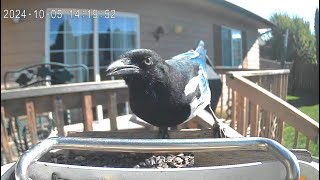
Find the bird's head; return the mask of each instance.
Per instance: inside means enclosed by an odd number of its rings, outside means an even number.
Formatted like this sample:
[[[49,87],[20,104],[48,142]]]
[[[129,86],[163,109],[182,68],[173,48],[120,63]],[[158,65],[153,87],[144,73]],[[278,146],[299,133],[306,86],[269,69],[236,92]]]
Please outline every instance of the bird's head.
[[[144,76],[149,73],[155,71],[156,68],[158,64],[160,64],[165,61],[154,51],[149,49],[136,49],[127,52],[120,56],[120,59],[117,60],[109,65],[106,72],[107,76],[112,76],[116,75],[123,76],[125,79],[131,76],[132,77],[136,75]]]

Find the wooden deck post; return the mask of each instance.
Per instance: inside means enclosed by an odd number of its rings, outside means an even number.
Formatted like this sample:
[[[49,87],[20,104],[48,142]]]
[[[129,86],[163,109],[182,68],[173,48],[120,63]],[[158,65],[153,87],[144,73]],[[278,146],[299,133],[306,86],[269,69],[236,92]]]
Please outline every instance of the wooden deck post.
[[[84,131],[92,131],[93,129],[92,122],[93,124],[93,120],[92,103],[92,98],[91,94],[88,93],[84,93],[83,96],[83,107],[84,123]]]
[[[36,115],[33,101],[29,100],[27,100],[26,103],[27,120],[27,121],[29,133],[31,134],[31,140],[32,144],[36,144],[38,140],[37,136],[37,132]]]
[[[64,110],[62,101],[60,97],[56,96],[53,99],[54,118],[54,121],[58,131],[58,135],[59,137],[63,137],[65,136],[64,131]]]
[[[2,105],[1,108],[1,143],[3,150],[5,156],[7,161],[10,162],[14,161],[12,159],[12,154],[9,147],[9,144],[7,131],[4,124],[4,116],[5,118],[4,109]]]
[[[108,97],[107,102],[107,106],[108,112],[110,123],[110,127],[111,131],[115,131],[119,129],[117,127],[117,123],[116,119],[118,115],[117,108],[117,96],[116,92],[113,91],[109,93],[107,97]]]

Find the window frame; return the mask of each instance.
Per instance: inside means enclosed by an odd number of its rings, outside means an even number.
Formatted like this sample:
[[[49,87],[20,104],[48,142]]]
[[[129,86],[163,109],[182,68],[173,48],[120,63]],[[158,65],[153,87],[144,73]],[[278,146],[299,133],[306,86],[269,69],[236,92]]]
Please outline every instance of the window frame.
[[[99,21],[99,17],[95,18],[91,17],[93,21],[93,45],[92,49],[85,49],[81,48],[74,50],[67,50],[66,46],[66,42],[65,40],[66,36],[64,34],[64,45],[63,50],[55,50],[54,52],[64,52],[64,60],[66,60],[66,52],[78,52],[79,50],[86,51],[93,51],[93,67],[89,67],[88,66],[89,70],[93,70],[93,76],[94,81],[101,81],[100,73],[100,69],[106,66],[100,66],[99,61],[99,52],[105,48],[99,48],[99,31],[98,27]],[[87,13],[83,13],[80,11],[96,10],[98,15],[104,15],[102,12],[105,10],[95,9],[86,9],[64,8],[46,8],[45,27],[45,62],[48,63],[50,62],[50,54],[53,50],[50,50],[50,35],[52,34],[50,30],[50,21],[51,23],[50,11],[55,10],[60,10],[63,15],[70,15],[70,9],[75,11],[80,10],[79,15],[89,14]],[[140,48],[140,18],[138,14],[126,12],[120,12],[116,11],[115,17],[119,17],[134,18],[136,21],[136,41],[135,48]],[[116,48],[110,47],[109,49],[111,58],[111,62],[113,62],[113,52],[116,50],[122,50],[127,48]],[[83,56],[81,52],[76,56]],[[77,57],[81,60],[83,58]],[[79,41],[81,45],[81,40],[79,40]],[[112,39],[109,40],[112,42]],[[65,33],[65,31],[62,32]]]
[[[242,42],[243,44],[242,30],[221,25],[221,34],[220,32],[221,40],[221,49],[222,53],[221,54],[222,60],[222,64],[224,67],[235,68],[242,68],[243,58],[243,51]],[[222,41],[223,43],[223,34],[222,36],[223,29],[226,29],[231,31],[231,64],[233,65],[229,66],[231,65],[224,65],[224,57],[223,57],[224,55],[222,50],[223,46]],[[241,54],[240,62],[242,62],[238,65],[234,65],[235,63],[235,62],[233,54],[233,46],[232,33],[233,29],[235,31],[239,31],[241,36],[240,51],[240,56]]]

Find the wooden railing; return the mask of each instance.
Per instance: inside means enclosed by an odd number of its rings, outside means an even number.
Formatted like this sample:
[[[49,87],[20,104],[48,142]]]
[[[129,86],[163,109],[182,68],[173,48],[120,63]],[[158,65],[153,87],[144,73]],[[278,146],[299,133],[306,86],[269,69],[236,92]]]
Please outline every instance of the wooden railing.
[[[55,125],[59,136],[64,136],[64,111],[67,109],[82,108],[82,110],[84,121],[84,131],[92,131],[93,115],[92,109],[98,105],[101,105],[107,109],[110,122],[110,130],[117,130],[116,117],[118,116],[117,103],[128,101],[128,91],[127,86],[123,80],[116,80],[114,81],[92,82],[57,85],[46,87],[33,87],[21,89],[9,90],[5,90],[1,91],[1,142],[5,156],[8,161],[12,161],[12,153],[10,150],[8,143],[9,139],[6,130],[4,120],[9,118],[26,116],[28,134],[30,134],[32,144],[37,143],[37,127],[36,118],[38,114],[52,112]]]
[[[230,91],[231,89],[227,86],[226,81],[226,74],[231,71],[233,72],[240,71],[245,72],[256,71],[259,69],[243,69],[237,68],[219,67],[215,67],[215,69],[214,69],[220,77],[222,81],[222,91],[216,110],[216,115],[221,118],[229,121],[230,119],[231,121],[231,100],[232,92]]]
[[[291,126],[295,129],[294,147],[295,149],[298,139],[298,132],[299,132],[305,135],[307,139],[305,147],[307,150],[309,147],[310,139],[318,143],[319,139],[318,130],[319,132],[319,123],[306,115],[285,101],[287,93],[289,70],[266,70],[264,71],[236,72],[228,72],[226,75],[226,83],[231,93],[231,127],[237,130],[241,134],[245,136],[268,137],[276,140],[281,143],[282,139],[284,122]]]
[[[308,140],[314,140],[318,141],[318,134],[319,124],[284,101],[286,99],[289,70],[263,71],[257,71],[251,70],[235,72],[227,72],[234,69],[216,69],[222,78],[224,82],[223,94],[220,99],[221,113],[225,113],[231,120],[231,127],[243,135],[268,137],[281,142],[283,130],[283,121],[296,128],[296,132],[300,132],[306,135]],[[43,113],[52,112],[59,136],[64,136],[64,117],[63,113],[65,109],[82,108],[83,117],[84,131],[92,131],[93,115],[92,108],[101,105],[107,108],[110,121],[110,130],[117,130],[117,124],[116,117],[118,116],[117,103],[128,101],[128,90],[124,81],[120,80],[112,81],[94,82],[58,85],[47,87],[36,87],[4,91],[1,91],[1,139],[3,150],[9,161],[11,161],[11,153],[8,144],[8,137],[4,123],[4,119],[21,116],[26,116],[28,128],[32,143],[37,143],[36,115]],[[298,142],[296,137],[295,142]]]

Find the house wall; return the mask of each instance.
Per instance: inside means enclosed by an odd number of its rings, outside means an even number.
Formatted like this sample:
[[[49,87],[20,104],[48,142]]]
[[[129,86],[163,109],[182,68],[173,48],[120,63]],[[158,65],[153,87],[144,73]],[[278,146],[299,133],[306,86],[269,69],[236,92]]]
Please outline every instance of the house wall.
[[[259,47],[256,40],[257,34],[257,28],[249,20],[245,21],[240,21],[238,16],[233,15],[231,11],[223,10],[220,8],[218,12],[211,8],[205,8],[203,6],[197,6],[197,3],[191,3],[187,1],[168,0],[156,1],[138,0],[134,2],[127,0],[120,1],[102,0],[95,0],[91,1],[81,0],[57,0],[53,1],[45,0],[31,0],[25,1],[19,0],[1,1],[2,15],[4,9],[25,9],[29,11],[51,8],[70,8],[93,9],[113,9],[120,12],[127,12],[139,14],[140,18],[140,48],[146,48],[153,49],[165,58],[169,58],[177,54],[188,50],[194,47],[200,39],[205,41],[209,57],[214,60],[213,47],[215,37],[213,37],[213,24],[217,24],[239,29],[247,33],[247,47],[248,51],[244,62],[247,64],[246,68],[259,68]],[[19,68],[36,63],[40,63],[45,53],[45,19],[37,19],[32,16],[16,24],[10,19],[1,19],[1,80],[1,85],[3,82],[3,78],[5,71]],[[164,27],[165,35],[161,38],[157,44],[151,33],[160,25]],[[174,28],[177,24],[183,28],[182,32],[178,34],[174,32]]]

